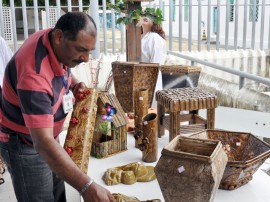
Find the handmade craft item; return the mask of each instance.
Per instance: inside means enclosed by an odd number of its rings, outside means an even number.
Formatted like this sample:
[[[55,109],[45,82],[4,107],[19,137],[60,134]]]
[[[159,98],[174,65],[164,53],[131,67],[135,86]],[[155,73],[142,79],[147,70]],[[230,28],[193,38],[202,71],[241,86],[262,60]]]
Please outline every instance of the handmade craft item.
[[[163,195],[166,202],[177,202],[181,201],[196,202],[212,202],[214,198],[222,177],[228,158],[222,147],[221,142],[216,140],[206,140],[190,138],[179,136],[177,136],[162,150],[162,154],[155,168],[155,172]]]
[[[157,114],[153,113],[150,113],[143,117],[142,122],[142,132],[143,138],[142,136],[142,141],[139,145],[139,147],[142,152],[142,160],[145,162],[153,162],[157,161],[158,155],[158,148],[157,129]]]
[[[134,162],[136,163],[131,163],[126,165],[107,169],[103,177],[103,179],[107,185],[114,185],[122,183],[125,184],[133,184],[137,182],[148,182],[153,180],[156,179],[153,166],[145,166],[144,164],[139,162]]]
[[[226,153],[228,157],[228,161],[219,187],[220,189],[233,190],[246,184],[252,180],[253,175],[264,162],[264,161],[270,157],[270,145],[263,141],[258,138],[250,133],[242,132],[238,132],[222,130],[212,129],[207,130],[198,132],[191,135],[192,138],[208,139],[213,140],[219,140],[223,145],[223,149]]]
[[[148,89],[148,107],[152,106],[151,105],[153,100],[155,87],[156,85],[159,68],[159,64],[151,63],[126,62],[125,62],[112,62],[112,69],[115,89],[115,93],[123,109],[126,113],[130,112],[134,112],[134,94],[136,90],[143,89]]]
[[[4,183],[5,182],[3,176],[2,175],[4,174],[5,170],[5,165],[2,159],[1,160],[1,155],[0,157],[0,185]]]
[[[144,201],[140,201],[138,198],[134,197],[127,196],[123,194],[118,193],[114,193],[112,194],[115,200],[115,202],[161,202],[161,200],[157,199],[150,200]]]
[[[218,105],[218,101],[217,96],[204,90],[199,88],[194,88],[189,87],[185,88],[181,88],[162,90],[156,92],[157,108],[158,120],[158,132],[159,138],[165,134],[165,129],[169,129],[169,142],[178,135],[184,134],[188,134],[194,132],[200,131],[206,129],[213,129],[215,126],[215,109]],[[207,116],[206,114],[207,119],[205,119],[199,115],[199,110],[206,109]],[[188,122],[188,124],[181,124],[181,122]],[[185,111],[189,113],[181,113]]]
[[[98,105],[94,134],[91,152],[91,155],[97,158],[104,158],[126,150],[127,148],[127,125],[128,121],[126,116],[122,108],[115,95],[108,93],[109,92],[100,91],[98,97],[97,105]]]
[[[97,105],[96,107],[97,97],[97,90],[88,88],[84,91],[78,93],[76,99],[73,112],[72,113],[68,129],[67,134],[64,145],[64,148],[71,158],[75,163],[83,172],[87,173],[90,155],[94,129],[96,117]]]
[[[135,91],[134,104],[134,115],[135,121],[134,119],[135,131],[134,137],[135,139],[135,147],[139,149],[138,144],[140,144],[142,139],[142,118],[146,115],[148,114],[148,90],[146,89],[140,89]]]

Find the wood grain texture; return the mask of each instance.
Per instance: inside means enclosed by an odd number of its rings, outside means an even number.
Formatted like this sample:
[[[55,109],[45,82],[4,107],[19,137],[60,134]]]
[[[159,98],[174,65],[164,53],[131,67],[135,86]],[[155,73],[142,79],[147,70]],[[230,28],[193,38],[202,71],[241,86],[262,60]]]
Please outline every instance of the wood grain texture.
[[[225,168],[227,161],[227,157],[224,151],[223,151],[221,143],[217,141],[199,140],[177,136],[162,150],[162,154],[155,168],[155,172],[163,195],[166,202],[177,202],[181,201],[198,202],[204,202],[213,201]]]

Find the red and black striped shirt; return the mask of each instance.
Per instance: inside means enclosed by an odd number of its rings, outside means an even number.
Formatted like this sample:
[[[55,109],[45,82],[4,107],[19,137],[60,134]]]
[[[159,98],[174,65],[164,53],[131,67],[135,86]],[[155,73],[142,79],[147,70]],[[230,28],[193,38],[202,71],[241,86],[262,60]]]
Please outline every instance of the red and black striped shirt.
[[[28,128],[53,128],[54,136],[57,137],[62,130],[64,121],[66,116],[62,108],[62,98],[65,93],[65,87],[63,83],[62,77],[66,77],[68,80],[68,87],[70,86],[71,80],[70,68],[63,67],[54,54],[49,38],[49,34],[53,29],[47,29],[35,33],[25,41],[25,42],[13,57],[8,64],[5,73],[3,84],[0,115],[1,127],[0,141],[5,139],[5,131],[13,131],[17,133],[25,135],[26,139],[30,139]]]

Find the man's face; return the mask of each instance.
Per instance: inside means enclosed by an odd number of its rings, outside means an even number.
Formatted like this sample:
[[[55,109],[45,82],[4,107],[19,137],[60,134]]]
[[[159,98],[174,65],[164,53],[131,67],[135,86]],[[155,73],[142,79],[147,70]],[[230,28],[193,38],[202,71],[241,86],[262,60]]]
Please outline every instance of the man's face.
[[[75,41],[69,40],[68,39],[64,37],[63,32],[61,35],[61,31],[60,29],[58,34],[60,35],[55,35],[59,37],[60,38],[56,38],[57,47],[56,48],[57,57],[60,62],[69,67],[74,67],[83,62],[87,62],[89,59],[91,52],[91,51],[95,49],[96,41],[96,37],[90,35],[87,31],[83,30],[79,31],[78,33]]]

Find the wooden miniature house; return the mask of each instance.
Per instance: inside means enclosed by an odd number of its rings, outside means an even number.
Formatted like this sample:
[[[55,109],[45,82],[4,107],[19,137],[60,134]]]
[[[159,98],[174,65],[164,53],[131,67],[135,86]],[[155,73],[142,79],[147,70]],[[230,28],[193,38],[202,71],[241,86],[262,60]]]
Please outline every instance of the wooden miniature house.
[[[120,152],[127,150],[127,127],[128,121],[126,116],[119,102],[114,94],[110,94],[106,92],[99,92],[97,103],[97,116],[95,126],[95,131],[93,137],[92,147],[91,151],[91,155],[97,158],[105,158]],[[116,115],[112,115],[112,121],[106,121],[101,118],[104,113],[105,108],[104,107],[106,103],[107,103],[114,107],[117,111]]]

